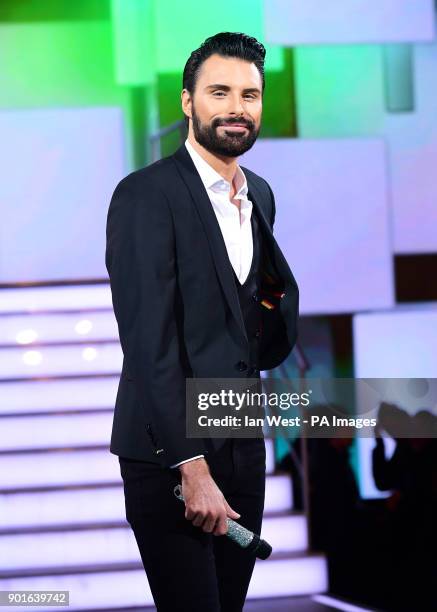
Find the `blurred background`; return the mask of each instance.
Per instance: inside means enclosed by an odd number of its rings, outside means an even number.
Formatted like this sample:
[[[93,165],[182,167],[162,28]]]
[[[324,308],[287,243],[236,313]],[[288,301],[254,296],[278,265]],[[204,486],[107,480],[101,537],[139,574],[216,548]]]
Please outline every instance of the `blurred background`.
[[[183,67],[190,54],[207,37],[221,31],[241,31],[256,37],[267,46],[263,123],[257,144],[238,161],[269,180],[276,198],[275,236],[300,286],[299,344],[286,362],[269,377],[437,379],[437,65],[436,8],[433,0],[231,0],[221,0],[219,5],[192,0],[2,0],[0,12],[0,589],[69,589],[71,610],[141,609],[153,604],[134,538],[125,520],[122,487],[117,458],[107,452],[122,358],[104,258],[107,208],[116,183],[128,173],[172,153],[185,139],[180,100]],[[385,431],[379,440],[348,437],[334,441],[268,440],[268,482],[263,536],[272,543],[276,555],[256,564],[246,610],[433,610],[436,600],[432,585],[436,575],[436,455],[434,439],[398,440]],[[421,409],[432,410],[423,391]],[[411,405],[398,407],[413,415]]]

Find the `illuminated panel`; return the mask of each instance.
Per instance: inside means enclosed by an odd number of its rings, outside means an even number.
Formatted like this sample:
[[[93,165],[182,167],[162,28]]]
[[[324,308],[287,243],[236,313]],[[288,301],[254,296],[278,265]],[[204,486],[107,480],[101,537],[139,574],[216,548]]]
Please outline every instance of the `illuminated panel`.
[[[275,225],[275,236],[300,286],[300,314],[344,313],[371,308],[390,307],[393,303],[391,248],[389,237],[385,154],[384,143],[378,140],[320,140],[266,139],[258,141],[250,151],[240,158],[241,164],[261,175],[270,183],[275,195],[277,210]]]
[[[0,163],[5,180],[0,183],[0,210],[2,221],[0,229],[0,283],[14,282],[107,277],[104,261],[106,217],[110,199],[115,186],[125,173],[122,111],[118,108],[41,109],[0,112]]]
[[[34,379],[23,384],[23,382],[2,382],[0,398],[0,414],[11,414],[41,412],[73,411],[79,409],[84,410],[88,409],[93,410],[105,409],[114,407],[119,381],[119,376],[115,375],[111,377],[95,378],[91,386],[88,378],[40,380]]]
[[[404,49],[397,51],[398,58],[376,46],[297,48],[295,54],[296,78],[296,98],[299,136],[303,138],[373,137],[380,136],[386,140],[390,181],[391,203],[390,220],[393,238],[393,253],[435,253],[437,249],[437,172],[437,105],[435,95],[437,88],[437,44],[415,44],[412,49],[411,66]],[[410,108],[411,112],[386,112]]]
[[[80,524],[92,522],[118,521],[125,520],[125,512],[122,482],[120,476],[114,482],[116,486],[100,487],[89,487],[66,489],[61,486],[58,490],[53,490],[26,492],[0,493],[0,516],[2,529],[14,527],[18,528],[36,524],[40,526],[67,524]],[[292,489],[289,474],[285,475],[267,476],[266,485],[264,516],[272,512],[289,512],[292,505],[292,498],[290,493]],[[301,514],[294,524],[294,535],[296,539],[305,537],[305,524],[302,533],[299,529],[305,519]]]
[[[382,46],[384,66],[384,74],[386,98],[386,107],[389,112],[410,112],[414,111],[414,79],[413,56],[413,46],[410,44],[393,44]]]
[[[394,378],[413,377],[420,377],[437,378],[437,304],[422,306],[418,305],[412,306],[399,307],[394,311],[389,312],[358,314],[354,318],[354,349],[355,373],[357,377],[390,377]]]
[[[395,311],[361,314],[355,315],[353,319],[354,361],[356,377],[377,378],[437,378],[437,304],[397,307]],[[375,445],[374,440],[366,438],[358,438],[359,474],[360,489],[362,497],[369,498],[385,496],[374,485],[371,467],[371,452]],[[390,457],[394,447],[393,439],[386,439],[386,456]],[[419,406],[407,406],[400,403],[401,407],[417,410]]]
[[[0,579],[0,589],[5,590],[68,590],[70,594],[70,604],[77,609],[97,609],[114,607],[125,608],[153,605],[153,600],[143,567],[139,569],[127,569],[123,571],[97,572],[23,577]],[[319,554],[309,556],[292,556],[288,558],[269,561],[257,561],[248,591],[248,599],[299,595],[326,591],[328,587],[328,576],[326,560]]]
[[[121,372],[123,359],[122,349],[118,341],[109,341],[101,343],[91,343],[68,345],[56,345],[0,348],[0,360],[2,364],[0,375],[0,381],[21,378],[29,378],[53,376],[70,376],[104,374],[117,374]]]
[[[52,447],[75,447],[104,444],[108,444],[110,440],[113,416],[112,412],[91,413],[91,412],[82,414],[50,414],[46,416],[22,416],[3,418],[1,422],[0,435],[0,446],[2,450],[34,449]]]
[[[111,0],[111,7],[114,41],[114,55],[116,80],[118,84],[139,85],[153,83],[155,79],[155,52],[153,0],[131,0],[127,2],[120,0]]]
[[[306,138],[367,136],[377,134],[383,129],[385,102],[384,79],[382,51],[380,47],[367,45],[347,46],[339,45],[328,47],[299,47],[294,50],[296,89],[296,102],[299,137]]]
[[[1,290],[0,314],[15,313],[45,311],[55,312],[78,311],[84,311],[88,309],[101,309],[112,310],[112,299],[109,281],[107,284],[43,287],[33,287],[5,288]]]
[[[118,331],[115,317],[112,309],[107,311],[95,312],[36,314],[7,315],[0,318],[0,344],[12,344],[31,347],[35,342],[77,342],[107,340],[118,340]]]
[[[87,565],[109,563],[137,562],[139,554],[134,536],[127,524],[122,526],[105,529],[70,530],[48,533],[1,534],[2,550],[4,555],[3,570],[13,569],[20,570],[29,567],[35,568],[82,564]],[[305,515],[288,515],[283,517],[263,517],[262,532],[261,534],[277,553],[290,553],[303,552],[306,545]]]
[[[386,115],[385,131],[389,145],[392,184],[394,249],[396,253],[432,253],[437,251],[437,118],[437,105],[435,93],[437,89],[437,44],[430,45],[417,45],[414,50],[414,66],[416,85],[416,112],[412,114]]]
[[[216,4],[194,0],[186,0],[182,2],[174,2],[174,0],[159,0],[155,5],[155,27],[157,62],[159,72],[175,72],[180,73],[192,51],[198,48],[205,39],[221,31],[242,32],[255,37],[264,43],[265,39],[264,34],[263,0],[240,0],[236,4],[235,0],[222,0],[218,11]],[[266,60],[265,67],[266,71],[276,71],[283,69],[283,51],[281,47],[266,44]]]
[[[379,0],[375,3],[364,0],[304,0],[268,0],[264,2],[266,38],[270,43],[289,46],[309,44],[405,42],[412,41],[430,41],[434,36],[433,17],[433,0]]]

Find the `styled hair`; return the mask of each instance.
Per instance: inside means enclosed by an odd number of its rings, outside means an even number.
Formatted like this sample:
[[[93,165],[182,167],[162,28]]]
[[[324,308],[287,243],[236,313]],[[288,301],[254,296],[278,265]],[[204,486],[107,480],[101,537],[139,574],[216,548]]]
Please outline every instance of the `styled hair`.
[[[264,71],[264,63],[266,52],[265,46],[255,38],[240,32],[220,32],[208,38],[201,44],[199,48],[193,51],[190,56],[185,65],[183,73],[183,86],[193,96],[201,64],[213,54],[218,54],[223,57],[229,57],[242,59],[254,63],[257,67],[261,76],[262,82],[262,93],[264,93],[265,82]],[[190,119],[185,115],[185,123],[187,127]]]

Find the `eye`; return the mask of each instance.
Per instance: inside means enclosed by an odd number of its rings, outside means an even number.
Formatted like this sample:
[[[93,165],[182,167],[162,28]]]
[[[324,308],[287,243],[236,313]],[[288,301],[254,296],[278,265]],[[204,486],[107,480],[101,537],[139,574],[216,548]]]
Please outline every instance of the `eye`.
[[[218,96],[225,95],[224,92],[220,91],[215,92],[213,94],[214,96]]]

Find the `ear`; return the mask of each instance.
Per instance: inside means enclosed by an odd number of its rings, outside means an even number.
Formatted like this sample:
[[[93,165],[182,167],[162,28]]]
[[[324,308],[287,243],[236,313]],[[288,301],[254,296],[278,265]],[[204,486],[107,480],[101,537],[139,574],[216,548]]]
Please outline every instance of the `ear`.
[[[190,118],[192,118],[192,113],[191,109],[192,103],[191,95],[188,90],[184,88],[181,93],[181,100],[182,110],[184,114]]]

